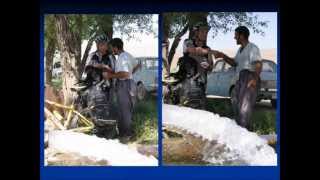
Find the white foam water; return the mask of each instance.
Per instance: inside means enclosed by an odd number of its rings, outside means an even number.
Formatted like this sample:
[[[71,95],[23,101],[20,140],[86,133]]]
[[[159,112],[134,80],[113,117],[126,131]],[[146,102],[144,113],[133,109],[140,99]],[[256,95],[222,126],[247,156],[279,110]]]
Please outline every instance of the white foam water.
[[[63,152],[75,152],[85,156],[91,157],[97,160],[106,160],[110,166],[158,166],[158,161],[155,157],[151,156],[146,156],[141,154],[135,149],[129,148],[129,146],[121,143],[117,140],[109,140],[92,135],[68,131],[50,131],[49,134],[49,148],[53,148]]]
[[[162,109],[163,113],[162,117],[164,125],[174,126],[181,129],[185,130],[189,133],[207,140],[213,143],[207,143],[203,149],[204,160],[211,163],[224,165],[228,164],[235,165],[269,166],[273,166],[277,165],[277,156],[273,148],[267,144],[266,140],[259,137],[256,133],[250,132],[246,129],[238,126],[234,120],[225,117],[221,117],[217,114],[206,111],[193,109],[186,107],[181,107],[173,105],[163,104]]]

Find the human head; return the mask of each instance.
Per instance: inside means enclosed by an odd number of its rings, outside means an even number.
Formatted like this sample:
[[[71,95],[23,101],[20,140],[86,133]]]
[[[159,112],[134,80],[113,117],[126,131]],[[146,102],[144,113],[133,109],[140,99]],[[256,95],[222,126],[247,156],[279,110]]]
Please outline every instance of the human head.
[[[248,41],[248,40],[250,33],[248,28],[244,26],[240,26],[236,28],[235,31],[235,37],[234,37],[236,41],[237,44],[240,44],[244,42]]]
[[[204,42],[206,42],[207,38],[208,31],[210,30],[210,27],[206,21],[204,22],[197,22],[193,27],[194,34],[195,38],[199,38],[197,39]]]
[[[108,43],[109,39],[106,35],[102,34],[102,35],[97,36],[95,40],[95,41],[97,48],[98,51],[103,54],[106,54],[108,50]]]
[[[112,45],[112,50],[113,54],[118,55],[122,50],[123,52],[123,41],[119,38],[114,38],[110,41],[111,47]]]

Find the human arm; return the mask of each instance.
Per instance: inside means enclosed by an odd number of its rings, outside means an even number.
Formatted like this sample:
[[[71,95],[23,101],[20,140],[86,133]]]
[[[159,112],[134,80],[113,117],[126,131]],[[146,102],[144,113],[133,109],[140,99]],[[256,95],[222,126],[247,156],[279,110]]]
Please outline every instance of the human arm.
[[[93,67],[100,69],[104,70],[102,71],[113,72],[112,68],[107,65],[100,63],[98,64],[93,64]]]
[[[260,79],[260,75],[262,70],[262,65],[263,67],[261,60],[262,59],[260,53],[260,51],[258,47],[254,47],[251,51],[249,57],[252,63],[251,62],[252,68],[253,73],[254,71],[255,76],[253,80],[249,81],[248,86],[248,87],[252,87],[256,88],[256,85],[259,79]]]
[[[234,58],[232,58],[221,52],[220,53],[219,51],[218,56],[221,56],[224,61],[230,65],[234,67],[238,64],[236,63]]]
[[[133,75],[140,67],[141,69],[141,63],[139,63],[133,68],[132,73]]]
[[[119,79],[127,79],[131,76],[130,75],[129,73],[124,71],[119,71],[121,72],[114,72],[116,73],[108,72],[103,72],[103,78],[106,79],[118,78]]]

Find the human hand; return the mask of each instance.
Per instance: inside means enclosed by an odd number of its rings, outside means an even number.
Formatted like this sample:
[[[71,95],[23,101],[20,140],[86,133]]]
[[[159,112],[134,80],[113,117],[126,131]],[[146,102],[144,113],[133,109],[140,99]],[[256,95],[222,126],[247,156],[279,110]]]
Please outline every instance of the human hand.
[[[114,71],[107,65],[103,65],[103,69],[108,72],[110,73]]]
[[[214,53],[215,58],[223,58],[223,59],[227,56],[222,52],[213,50],[213,55]]]
[[[250,88],[250,87],[255,89],[256,87],[257,81],[254,79],[253,79],[249,81],[247,87]]]
[[[102,75],[104,79],[111,79],[111,74],[108,72],[103,72]]]
[[[201,62],[200,65],[202,68],[207,69],[209,67],[209,63],[205,62]]]
[[[95,63],[97,64],[93,64],[93,67],[97,68],[102,69],[104,65],[103,64]]]
[[[210,50],[199,47],[196,47],[195,50],[195,54],[198,55],[205,55],[209,53],[209,51]]]

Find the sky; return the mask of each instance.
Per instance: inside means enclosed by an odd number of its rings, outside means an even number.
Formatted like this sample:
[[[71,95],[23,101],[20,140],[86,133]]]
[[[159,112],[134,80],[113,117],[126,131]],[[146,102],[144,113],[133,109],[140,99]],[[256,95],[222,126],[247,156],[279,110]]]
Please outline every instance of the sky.
[[[253,33],[252,29],[249,29],[251,33],[250,34],[249,41],[253,42],[254,43],[261,49],[276,49],[277,47],[277,13],[275,12],[258,12],[256,13],[251,14],[254,15],[258,15],[258,19],[262,21],[269,21],[268,26],[267,28],[263,28],[265,35],[263,36]],[[208,38],[207,43],[210,48],[218,50],[229,49],[233,49],[237,50],[239,47],[236,43],[234,39],[234,31],[224,34],[220,32],[217,35],[213,40],[212,35],[211,29],[208,34]],[[182,45],[181,41],[177,49],[177,51],[182,51]],[[181,39],[183,40],[187,38],[188,37],[188,33],[186,33]],[[168,41],[173,42],[173,38]]]

